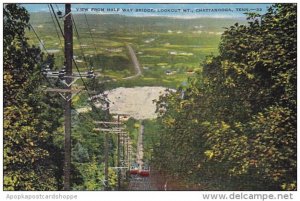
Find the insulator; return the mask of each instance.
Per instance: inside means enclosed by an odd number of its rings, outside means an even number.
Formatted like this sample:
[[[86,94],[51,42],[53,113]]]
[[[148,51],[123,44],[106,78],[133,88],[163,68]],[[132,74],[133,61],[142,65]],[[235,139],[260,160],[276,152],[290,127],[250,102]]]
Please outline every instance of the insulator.
[[[62,12],[60,11],[58,11],[57,14],[59,17],[62,17]]]
[[[93,71],[88,71],[87,74],[87,78],[94,78],[95,76],[95,75]]]
[[[42,72],[42,74],[46,75],[47,73],[48,72],[44,69],[40,72]]]
[[[66,74],[64,69],[59,71],[59,76],[58,74],[59,79],[64,80],[65,78],[65,74]]]
[[[42,74],[47,74],[51,69],[48,67],[47,66],[48,66],[50,65],[46,65],[46,66],[46,68],[42,69]]]

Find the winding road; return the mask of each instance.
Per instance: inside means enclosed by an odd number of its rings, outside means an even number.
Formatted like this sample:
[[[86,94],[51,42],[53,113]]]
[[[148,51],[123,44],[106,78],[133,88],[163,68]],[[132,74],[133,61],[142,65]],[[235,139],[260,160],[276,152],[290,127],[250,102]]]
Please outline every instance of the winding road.
[[[141,69],[140,64],[136,56],[135,52],[132,47],[128,44],[126,46],[129,52],[132,62],[133,63],[136,74],[135,75],[124,78],[122,78],[126,80],[130,79],[133,79],[142,75],[142,73]]]
[[[128,80],[136,78],[142,75],[142,73],[141,69],[140,64],[136,56],[135,52],[131,46],[132,45],[127,44],[126,46],[129,52],[133,65],[134,65],[135,73],[134,75],[127,77],[121,79],[126,80]],[[77,112],[82,113],[84,113],[89,111],[92,109],[89,107],[82,107],[77,109]],[[117,79],[114,79],[110,80],[101,81],[98,83],[105,83],[114,81],[118,81]],[[96,95],[94,96],[92,96],[92,98],[96,98],[98,96]],[[97,75],[98,78],[101,75]]]

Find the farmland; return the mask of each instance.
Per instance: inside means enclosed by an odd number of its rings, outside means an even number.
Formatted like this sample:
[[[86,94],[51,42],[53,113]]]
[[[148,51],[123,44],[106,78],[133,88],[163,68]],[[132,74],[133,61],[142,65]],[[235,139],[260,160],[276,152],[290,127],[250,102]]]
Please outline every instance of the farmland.
[[[85,71],[92,66],[97,74],[102,75],[96,78],[99,80],[108,79],[116,80],[113,82],[107,82],[107,88],[141,86],[164,86],[174,88],[179,85],[195,72],[195,70],[201,70],[201,64],[207,55],[214,55],[218,54],[218,45],[220,38],[225,26],[237,21],[234,19],[219,19],[217,20],[208,18],[188,19],[184,19],[161,17],[131,17],[119,15],[85,15],[88,20],[88,26],[83,14],[76,14],[74,18],[77,30],[73,30],[74,46],[74,58],[81,71]],[[63,39],[61,35],[59,40],[59,28],[54,26],[50,14],[41,12],[31,14],[31,23],[34,28],[41,38],[48,52],[54,54],[55,60],[55,68],[60,69],[63,64]],[[131,44],[135,51],[142,68],[142,76],[132,80],[122,80],[135,73],[125,44]],[[30,43],[41,47],[33,32],[29,31],[27,34]],[[63,22],[60,21],[62,27]]]

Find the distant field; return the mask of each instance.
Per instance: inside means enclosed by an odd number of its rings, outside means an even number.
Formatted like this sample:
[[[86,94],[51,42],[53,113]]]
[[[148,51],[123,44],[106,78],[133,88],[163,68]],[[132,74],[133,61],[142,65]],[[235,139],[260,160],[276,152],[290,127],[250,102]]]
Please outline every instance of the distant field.
[[[238,20],[228,19],[212,19],[208,18],[190,19],[179,19],[156,17],[126,17],[119,15],[87,15],[89,22],[90,30],[88,28],[83,15],[75,15],[74,17],[80,37],[81,47],[75,31],[73,32],[74,42],[74,52],[75,60],[82,72],[92,66],[96,72],[113,79],[120,80],[113,83],[108,83],[106,87],[129,86],[160,86],[175,87],[192,75],[194,68],[201,68],[201,64],[205,57],[212,54],[218,54],[218,45],[220,38],[225,26],[230,26]],[[63,54],[62,47],[60,40],[63,42],[63,37],[59,39],[49,13],[32,13],[30,21],[46,47],[55,57],[55,66],[59,69],[63,64]],[[126,46],[129,42],[134,49],[142,67],[143,76],[134,80],[122,80],[120,79],[135,74]],[[31,30],[27,34],[30,43],[39,46],[41,46]],[[90,31],[94,39],[94,44],[90,35]]]

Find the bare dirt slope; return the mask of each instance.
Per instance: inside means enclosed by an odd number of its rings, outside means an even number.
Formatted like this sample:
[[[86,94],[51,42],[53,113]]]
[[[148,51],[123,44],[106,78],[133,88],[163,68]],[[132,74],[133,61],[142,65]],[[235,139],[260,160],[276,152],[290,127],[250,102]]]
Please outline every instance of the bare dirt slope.
[[[125,88],[121,87],[106,92],[104,92],[108,94],[108,98],[111,102],[110,107],[110,113],[115,114],[127,114],[131,117],[142,120],[143,119],[152,119],[157,117],[157,114],[155,113],[156,107],[155,103],[153,103],[153,100],[158,100],[160,95],[166,93],[166,88],[162,87],[143,87]]]

